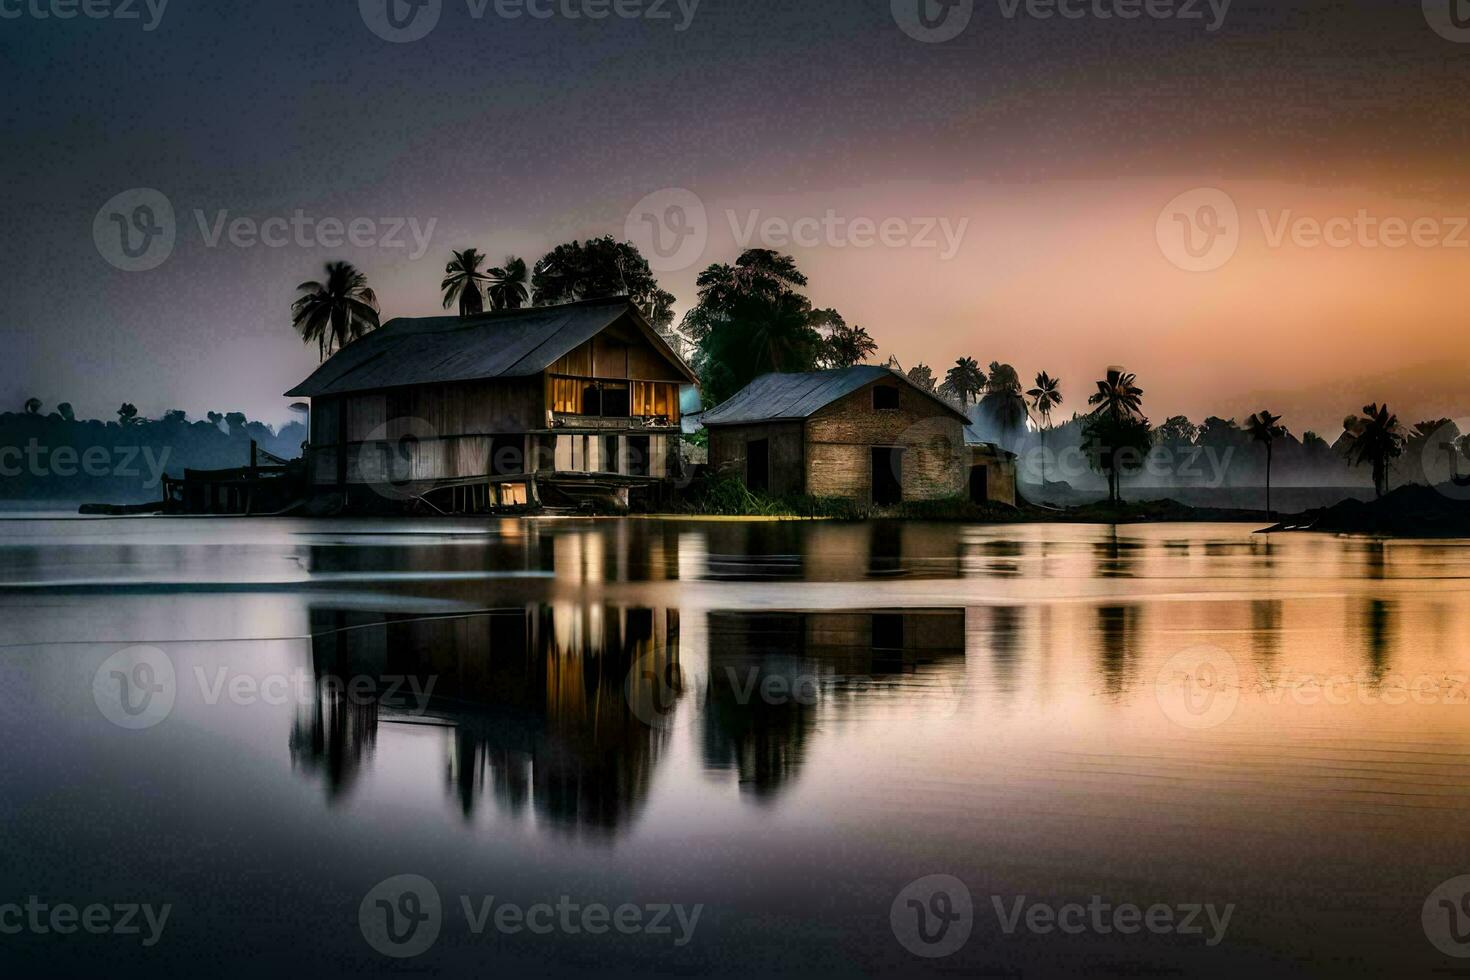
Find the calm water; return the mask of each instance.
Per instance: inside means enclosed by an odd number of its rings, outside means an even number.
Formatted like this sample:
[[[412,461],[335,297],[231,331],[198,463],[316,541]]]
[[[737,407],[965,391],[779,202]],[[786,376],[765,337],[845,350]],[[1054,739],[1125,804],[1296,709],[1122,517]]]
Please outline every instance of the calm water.
[[[0,957],[9,975],[114,974],[527,975],[1240,975],[1247,970],[1415,975],[1464,967],[1430,941],[1456,944],[1470,917],[1427,898],[1470,865],[1470,544],[1255,535],[1239,525],[1104,527],[613,521],[384,522],[0,519],[0,902],[171,906],[155,945],[141,935],[0,934]],[[1230,911],[1225,928],[1178,929],[1046,929],[1046,912],[1072,903],[1168,907],[1178,925],[1195,905]],[[515,927],[514,911],[558,903],[632,909],[624,930],[571,911],[548,932]],[[363,928],[392,914],[400,940],[408,922],[423,952],[403,959],[379,953]],[[398,875],[422,876],[434,889],[406,903]],[[941,902],[915,880],[948,874]],[[516,907],[498,930],[493,909]]]

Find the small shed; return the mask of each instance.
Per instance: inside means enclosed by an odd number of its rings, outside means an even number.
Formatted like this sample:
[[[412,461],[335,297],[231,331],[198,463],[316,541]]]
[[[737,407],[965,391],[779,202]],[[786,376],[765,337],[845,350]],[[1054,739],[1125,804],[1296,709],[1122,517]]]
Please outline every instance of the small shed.
[[[978,456],[965,439],[966,416],[955,406],[885,366],[861,366],[805,373],[773,373],[760,376],[725,402],[704,413],[701,420],[709,432],[709,465],[716,474],[739,477],[750,490],[777,496],[804,494],[820,497],[843,497],[876,506],[963,496],[978,488],[984,501],[1014,503],[1014,463],[1008,483],[999,472],[991,479],[990,467],[1003,465],[1002,451],[992,446],[993,455]],[[977,464],[987,471],[977,480],[971,472]]]

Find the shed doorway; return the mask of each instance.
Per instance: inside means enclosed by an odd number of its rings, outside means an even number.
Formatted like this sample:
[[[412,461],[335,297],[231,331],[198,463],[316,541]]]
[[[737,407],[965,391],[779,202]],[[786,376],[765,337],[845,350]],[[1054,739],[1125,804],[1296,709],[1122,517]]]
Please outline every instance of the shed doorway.
[[[746,488],[752,492],[766,492],[769,488],[769,441],[765,439],[748,440],[746,447]]]
[[[969,496],[972,503],[983,505],[989,501],[988,472],[988,466],[982,465],[971,465],[969,476]]]
[[[902,499],[901,473],[902,469],[902,449],[889,447],[874,447],[871,451],[871,477],[872,503],[876,506],[890,506],[900,503]]]

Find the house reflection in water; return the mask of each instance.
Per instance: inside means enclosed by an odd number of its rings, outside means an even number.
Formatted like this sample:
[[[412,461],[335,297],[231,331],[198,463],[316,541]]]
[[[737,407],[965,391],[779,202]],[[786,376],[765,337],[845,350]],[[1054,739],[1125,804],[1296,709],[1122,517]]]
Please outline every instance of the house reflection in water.
[[[963,565],[962,542],[953,525],[890,521],[860,522],[831,522],[756,521],[711,524],[704,528],[708,551],[708,578],[729,581],[784,579],[814,582],[839,582],[867,578],[924,578],[947,579],[959,576]]]
[[[711,770],[736,773],[741,789],[759,800],[770,800],[797,775],[819,720],[834,721],[867,699],[881,695],[918,671],[946,661],[962,670],[965,647],[965,612],[964,608],[875,611],[713,612],[709,615],[709,672],[702,729],[703,762]]]
[[[432,724],[446,729],[444,768],[448,792],[468,819],[488,786],[500,809],[516,814],[530,808],[551,826],[611,834],[635,815],[645,797],[666,736],[633,716],[623,692],[629,668],[642,657],[677,657],[679,630],[678,610],[569,604],[523,606],[462,616],[422,616],[328,609],[312,610],[312,663],[317,682],[316,702],[298,714],[289,740],[294,765],[322,776],[330,799],[342,795],[370,760],[381,726]],[[353,682],[379,693],[370,699],[352,696]],[[423,691],[432,678],[431,696],[420,706],[412,685]]]

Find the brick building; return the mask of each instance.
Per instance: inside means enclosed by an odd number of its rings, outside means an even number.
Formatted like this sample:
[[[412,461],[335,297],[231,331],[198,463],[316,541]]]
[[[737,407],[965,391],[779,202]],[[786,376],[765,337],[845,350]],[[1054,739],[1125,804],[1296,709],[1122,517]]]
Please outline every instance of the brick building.
[[[738,476],[748,488],[776,496],[804,494],[820,497],[844,497],[875,506],[969,495],[978,502],[1015,503],[1015,456],[990,445],[966,445],[966,417],[957,408],[887,367],[862,365],[848,368],[795,374],[765,374],[701,418],[709,433],[709,465],[717,474]]]

